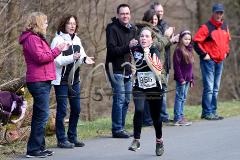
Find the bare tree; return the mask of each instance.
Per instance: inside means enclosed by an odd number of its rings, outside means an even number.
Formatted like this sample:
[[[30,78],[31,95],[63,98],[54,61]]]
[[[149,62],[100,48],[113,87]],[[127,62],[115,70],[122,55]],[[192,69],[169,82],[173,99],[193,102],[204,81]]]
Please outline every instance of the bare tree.
[[[129,3],[131,7],[132,22],[142,18],[145,11],[151,6],[152,0],[119,0],[115,1],[109,0],[68,0],[70,1],[60,0],[57,1],[53,0],[1,0],[0,3],[0,76],[0,84],[3,84],[15,78],[19,78],[23,76],[25,71],[25,64],[23,59],[22,50],[18,42],[18,37],[22,31],[22,27],[25,21],[24,16],[30,12],[35,11],[41,11],[47,15],[49,23],[47,39],[50,42],[54,35],[60,18],[66,13],[70,13],[78,16],[79,20],[79,35],[82,41],[84,48],[89,56],[95,56],[96,65],[83,65],[80,67],[81,71],[81,79],[84,80],[89,73],[93,73],[81,87],[83,92],[81,96],[83,98],[81,102],[83,119],[91,120],[98,116],[109,115],[111,108],[111,99],[107,96],[103,96],[102,102],[96,101],[96,90],[106,87],[111,88],[107,84],[103,69],[98,69],[94,72],[90,72],[100,64],[104,63],[106,55],[105,34],[106,25],[110,22],[112,17],[116,14],[116,7],[121,3]],[[239,43],[239,37],[240,25],[238,19],[240,15],[240,0],[231,1],[223,0],[226,10],[225,17],[228,22],[232,37],[231,44],[231,53],[225,62],[221,88],[225,92],[221,92],[220,98],[225,99],[230,99],[234,98],[239,99],[240,95],[239,90],[240,84]],[[164,6],[165,12],[164,16],[169,24],[176,27],[176,33],[183,28],[188,28],[194,33],[200,25],[206,22],[211,17],[211,7],[215,0],[158,0]],[[197,57],[194,67],[196,78],[196,86],[193,88],[194,92],[189,96],[190,104],[200,103],[199,97],[201,93],[201,76]],[[174,97],[174,92],[170,92],[168,98],[173,105]],[[175,84],[171,77],[169,85],[169,89],[175,89]],[[51,103],[55,103],[54,95]],[[173,74],[172,69],[170,74]]]

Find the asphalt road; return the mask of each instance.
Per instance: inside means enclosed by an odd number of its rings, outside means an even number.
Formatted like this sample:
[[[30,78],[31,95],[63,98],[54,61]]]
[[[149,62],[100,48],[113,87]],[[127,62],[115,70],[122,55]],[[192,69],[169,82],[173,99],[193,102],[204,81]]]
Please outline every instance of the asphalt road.
[[[86,141],[85,142],[86,146],[82,148],[66,149],[52,148],[55,153],[54,155],[44,159],[55,160],[155,160],[159,159],[164,160],[240,160],[240,117],[235,117],[233,118],[228,118],[221,121],[202,121],[193,123],[192,126],[177,127],[171,126],[164,126],[163,130],[165,149],[164,155],[160,157],[155,156],[155,147],[154,130],[150,127],[143,129],[141,140],[141,149],[136,152],[128,151],[128,147],[133,139],[115,139],[108,137],[102,137]],[[26,159],[23,154],[15,159]],[[38,158],[30,158],[33,160]]]

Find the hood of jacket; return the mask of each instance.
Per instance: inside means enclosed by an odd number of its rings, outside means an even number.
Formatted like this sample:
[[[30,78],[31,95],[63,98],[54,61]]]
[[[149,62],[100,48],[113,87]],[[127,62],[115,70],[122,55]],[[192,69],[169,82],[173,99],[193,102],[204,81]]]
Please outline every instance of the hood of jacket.
[[[34,35],[39,37],[48,44],[48,43],[43,35],[39,34],[37,34],[29,30],[30,31],[26,31],[22,32],[22,33],[19,38],[19,44],[23,44],[25,41],[29,36]]]
[[[56,35],[60,35],[65,41],[69,41],[73,40],[76,36],[77,34],[76,33],[72,34],[64,33],[60,31],[59,33],[56,33]]]
[[[19,38],[19,43],[22,44],[23,44],[26,39],[31,35],[35,35],[33,32],[29,31],[26,31],[22,32],[22,33]]]
[[[138,28],[138,32],[140,32],[142,28],[147,27],[148,27],[154,31],[154,32],[158,33],[161,31],[155,26],[153,26],[153,24],[149,22],[143,21],[139,21],[139,20],[135,22],[136,27]]]
[[[144,21],[138,20],[136,22],[135,20],[135,25],[138,27],[148,27],[153,28],[153,27],[152,23]]]

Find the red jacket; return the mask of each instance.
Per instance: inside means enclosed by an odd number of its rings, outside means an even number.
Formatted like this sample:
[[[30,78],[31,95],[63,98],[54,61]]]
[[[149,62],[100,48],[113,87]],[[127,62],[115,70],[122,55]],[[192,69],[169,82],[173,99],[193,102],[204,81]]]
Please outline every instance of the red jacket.
[[[25,31],[27,32],[23,32],[19,39],[20,44],[23,46],[23,51],[27,67],[26,76],[26,82],[34,82],[45,81],[54,80],[56,79],[56,75],[54,59],[56,57],[60,54],[60,52],[57,47],[51,50],[48,44],[44,38],[30,31]]]
[[[230,36],[229,32],[228,27],[225,23],[216,21],[212,18],[207,23],[202,25],[199,29],[195,35],[193,39],[194,43],[194,48],[201,58],[204,58],[206,54],[210,54],[209,55],[214,62],[219,63],[224,60],[226,56],[229,52],[230,48],[229,49]]]

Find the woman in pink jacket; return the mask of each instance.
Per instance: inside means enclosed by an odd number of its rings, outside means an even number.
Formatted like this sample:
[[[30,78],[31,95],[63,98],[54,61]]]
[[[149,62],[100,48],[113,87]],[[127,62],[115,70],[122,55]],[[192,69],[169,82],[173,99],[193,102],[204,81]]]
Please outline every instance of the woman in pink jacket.
[[[49,101],[51,85],[52,80],[56,79],[55,67],[54,58],[58,56],[62,50],[68,47],[67,45],[63,43],[58,45],[53,49],[50,49],[49,45],[45,39],[46,31],[48,25],[47,20],[47,16],[40,12],[32,12],[28,17],[26,21],[25,27],[25,31],[23,31],[19,39],[19,42],[22,46],[26,64],[27,68],[26,75],[26,79],[27,87],[33,98],[33,110],[31,127],[31,131],[27,146],[27,153],[26,157],[39,157],[43,158],[51,155],[54,153],[45,148],[45,128],[49,115]]]

